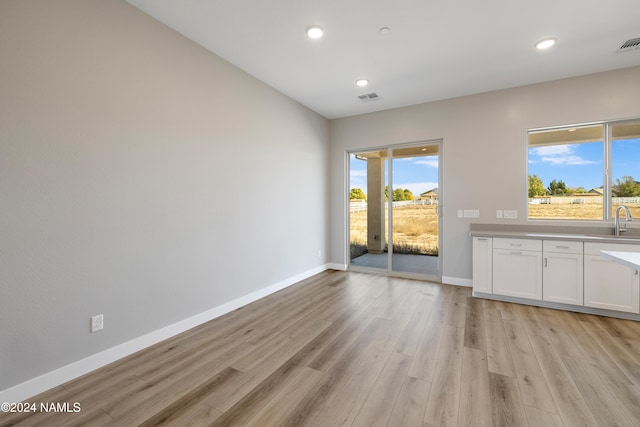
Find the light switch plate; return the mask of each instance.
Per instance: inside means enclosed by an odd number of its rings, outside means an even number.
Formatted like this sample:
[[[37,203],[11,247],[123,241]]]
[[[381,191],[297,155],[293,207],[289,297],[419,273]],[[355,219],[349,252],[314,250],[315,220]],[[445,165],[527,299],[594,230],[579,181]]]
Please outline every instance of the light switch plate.
[[[518,211],[516,210],[503,210],[504,218],[509,219],[517,219],[518,217]]]
[[[496,213],[496,218],[501,218],[499,219],[503,218],[503,211],[501,210],[497,210]]]
[[[480,217],[480,213],[479,210],[464,210],[464,217],[469,218],[478,218]]]

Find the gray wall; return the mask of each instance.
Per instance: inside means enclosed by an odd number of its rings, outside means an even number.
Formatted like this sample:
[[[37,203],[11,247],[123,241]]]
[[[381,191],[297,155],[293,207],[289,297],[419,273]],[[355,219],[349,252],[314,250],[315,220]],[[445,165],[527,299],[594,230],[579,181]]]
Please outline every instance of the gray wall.
[[[320,266],[326,262],[328,217],[328,121],[184,38],[121,0],[3,0],[0,4],[0,334],[0,390]],[[104,313],[105,331],[89,335],[89,316]]]
[[[529,128],[581,123],[600,120],[640,117],[640,67],[627,69],[429,103],[331,121],[330,179],[331,203],[331,263],[346,264],[345,190],[347,177],[345,173],[345,150],[443,138],[443,232],[441,248],[443,259],[443,279],[471,279],[471,240],[468,235],[470,223],[526,224],[527,187],[526,170],[527,165],[526,132]],[[495,218],[497,209],[516,209],[520,217],[516,220],[499,220]],[[458,209],[480,209],[480,219],[459,219],[456,214]]]

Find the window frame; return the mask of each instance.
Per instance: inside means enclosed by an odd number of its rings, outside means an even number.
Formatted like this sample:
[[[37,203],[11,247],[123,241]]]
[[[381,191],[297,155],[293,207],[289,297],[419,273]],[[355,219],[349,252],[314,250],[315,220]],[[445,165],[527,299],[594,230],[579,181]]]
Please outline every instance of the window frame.
[[[612,207],[613,203],[612,196],[613,178],[611,173],[612,169],[612,156],[613,130],[614,126],[625,125],[640,124],[640,117],[634,118],[615,120],[589,122],[577,124],[555,126],[534,128],[527,129],[526,134],[526,187],[525,191],[526,199],[526,217],[528,222],[539,222],[548,223],[554,221],[560,222],[564,224],[571,223],[584,225],[589,223],[596,224],[600,224],[613,221]],[[528,177],[530,173],[529,150],[531,147],[529,143],[529,136],[533,133],[551,131],[569,130],[573,128],[584,128],[592,126],[603,126],[602,180],[603,184],[603,190],[602,219],[551,218],[547,219],[529,217],[529,188]]]

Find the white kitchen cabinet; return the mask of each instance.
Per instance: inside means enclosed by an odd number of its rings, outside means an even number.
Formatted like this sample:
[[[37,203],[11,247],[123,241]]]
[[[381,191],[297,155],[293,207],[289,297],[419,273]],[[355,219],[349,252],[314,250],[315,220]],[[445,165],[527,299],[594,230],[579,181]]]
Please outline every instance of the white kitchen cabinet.
[[[498,295],[541,300],[542,296],[542,240],[493,238],[493,260],[492,264],[493,276],[493,293]]]
[[[473,292],[492,293],[492,240],[494,239],[487,237],[473,237]]]
[[[583,242],[567,241],[545,240],[543,243],[543,300],[546,301],[577,305],[583,305]]]
[[[633,245],[585,243],[584,248],[585,252],[584,259],[584,305],[590,307],[634,313],[640,313],[640,278],[638,271],[600,256],[600,250],[635,252],[640,252],[640,247]]]
[[[493,235],[483,233],[479,236],[473,234],[473,290],[481,296],[501,300],[519,300],[535,305],[567,308],[590,313],[614,314],[616,312],[633,314],[640,321],[640,270],[623,262],[618,262],[601,255],[601,251],[640,254],[640,243],[631,243],[610,238],[588,237],[584,239],[568,238],[564,240],[546,236],[516,235],[507,237],[507,233],[498,232]]]

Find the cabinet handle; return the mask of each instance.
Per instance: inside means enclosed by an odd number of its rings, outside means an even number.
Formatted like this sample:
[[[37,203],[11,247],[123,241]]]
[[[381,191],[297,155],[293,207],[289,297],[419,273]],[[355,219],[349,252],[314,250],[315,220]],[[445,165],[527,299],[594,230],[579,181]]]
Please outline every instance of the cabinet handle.
[[[544,261],[544,267],[547,267],[547,259],[545,256]]]
[[[556,245],[556,248],[559,249],[569,249],[569,246],[564,246]]]
[[[635,275],[637,276],[639,274],[638,270],[635,270]]]
[[[522,255],[522,252],[520,251],[511,251],[510,253],[514,255]]]
[[[510,246],[519,247],[523,246],[522,245],[521,243],[517,244],[515,243],[511,243]]]
[[[485,238],[478,238],[479,241],[486,241],[489,239]]]

